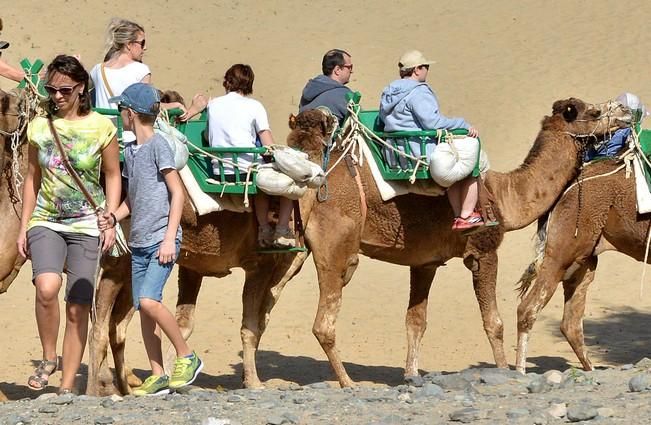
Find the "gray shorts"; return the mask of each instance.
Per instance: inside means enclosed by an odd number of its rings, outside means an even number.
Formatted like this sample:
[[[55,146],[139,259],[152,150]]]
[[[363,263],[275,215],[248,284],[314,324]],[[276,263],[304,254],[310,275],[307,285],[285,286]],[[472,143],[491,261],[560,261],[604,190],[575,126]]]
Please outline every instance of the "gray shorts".
[[[55,273],[60,276],[65,271],[67,278],[65,297],[65,301],[77,304],[92,304],[95,285],[96,272],[99,249],[99,238],[78,233],[58,232],[42,226],[32,227],[27,233],[28,245],[33,270],[32,279],[34,283],[37,276],[43,273]]]

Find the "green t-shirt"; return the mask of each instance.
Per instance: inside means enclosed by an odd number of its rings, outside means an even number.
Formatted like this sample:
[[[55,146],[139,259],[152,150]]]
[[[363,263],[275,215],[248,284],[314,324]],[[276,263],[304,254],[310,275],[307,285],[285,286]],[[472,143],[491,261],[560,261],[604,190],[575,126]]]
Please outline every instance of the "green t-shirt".
[[[28,229],[37,226],[44,226],[56,231],[80,233],[92,236],[99,236],[95,212],[65,168],[60,154],[51,132],[46,117],[37,117],[28,125],[27,136],[30,144],[38,148],[38,161],[41,172],[41,183],[34,211],[28,224]],[[91,113],[82,119],[73,121],[57,118],[53,121],[60,140],[72,166],[79,175],[86,188],[98,205],[102,205],[106,200],[100,181],[101,158],[103,149],[109,145],[116,133],[116,128],[109,119],[95,112]]]

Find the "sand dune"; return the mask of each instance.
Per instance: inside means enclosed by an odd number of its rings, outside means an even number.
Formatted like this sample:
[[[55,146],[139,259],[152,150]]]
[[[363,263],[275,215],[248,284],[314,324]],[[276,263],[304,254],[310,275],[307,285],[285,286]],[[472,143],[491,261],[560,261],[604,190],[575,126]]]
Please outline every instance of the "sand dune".
[[[2,37],[13,44],[2,58],[14,63],[24,57],[48,60],[58,53],[78,53],[89,68],[103,57],[103,31],[111,16],[119,15],[144,24],[148,49],[144,61],[153,69],[153,82],[161,88],[175,88],[188,98],[200,90],[211,95],[222,95],[221,78],[227,67],[236,62],[250,63],[257,74],[253,95],[266,105],[276,139],[282,142],[288,133],[287,115],[295,112],[304,82],[320,72],[321,55],[332,46],[349,50],[355,66],[351,87],[362,92],[365,108],[376,108],[382,87],[397,77],[396,59],[407,49],[418,48],[439,62],[430,69],[430,83],[439,96],[444,114],[462,116],[478,128],[495,170],[514,169],[525,155],[539,129],[540,122],[555,100],[573,96],[597,103],[629,90],[651,103],[651,44],[646,25],[651,12],[651,3],[562,1],[446,2],[371,1],[318,3],[291,0],[148,2],[48,1],[25,0],[2,5],[5,28]],[[338,342],[352,378],[366,382],[396,384],[401,380],[406,344],[404,317],[408,293],[408,269],[364,259],[344,295],[344,303],[338,324]],[[641,297],[639,283],[642,266],[621,255],[609,254],[603,256],[588,301],[586,332],[596,364],[628,363],[648,354],[651,289],[648,284]],[[454,370],[494,362],[483,330],[468,271],[456,259],[439,271],[430,297],[429,328],[424,338],[421,366],[424,370]],[[310,265],[286,287],[261,344],[259,371],[262,379],[308,382],[333,379],[325,357],[311,331],[318,293],[315,272]],[[239,340],[241,273],[222,279],[206,279],[199,301],[197,326],[190,342],[202,353],[207,365],[198,385],[236,387],[240,385]],[[24,385],[33,368],[30,360],[41,357],[33,311],[33,291],[26,266],[8,294],[0,298],[0,326],[4,336],[0,357],[3,365],[0,386],[12,399],[28,395]],[[506,329],[505,340],[510,362],[514,361],[516,295],[512,287],[532,256],[530,228],[507,236],[500,252],[498,299]],[[563,298],[557,293],[537,322],[530,347],[531,366],[562,368],[577,361],[557,330]],[[130,364],[141,370],[148,366],[135,319],[129,331],[127,354]],[[173,306],[176,292],[173,276],[165,294],[168,305]]]

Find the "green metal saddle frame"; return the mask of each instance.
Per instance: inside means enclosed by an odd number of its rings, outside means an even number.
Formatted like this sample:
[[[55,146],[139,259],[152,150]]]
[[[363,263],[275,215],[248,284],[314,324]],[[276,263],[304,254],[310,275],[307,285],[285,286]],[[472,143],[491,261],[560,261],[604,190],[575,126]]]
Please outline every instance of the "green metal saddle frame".
[[[188,166],[202,191],[208,193],[245,194],[246,181],[239,176],[247,173],[245,168],[240,169],[235,166],[234,182],[225,182],[225,165],[220,162],[214,167],[219,169],[219,175],[214,175],[212,159],[195,148],[198,147],[203,151],[220,158],[224,158],[237,165],[240,155],[249,154],[253,157],[253,161],[257,162],[260,156],[266,152],[266,148],[220,148],[210,147],[207,140],[207,116],[204,110],[199,119],[175,124],[174,118],[182,114],[180,108],[167,111],[171,121],[188,139],[190,143],[188,147],[191,154],[188,161]],[[118,140],[122,141],[123,126],[121,116],[117,110],[96,108],[96,112],[114,119],[117,127]],[[247,193],[252,194],[257,194],[256,173],[253,169]],[[209,183],[207,179],[211,179],[218,183]]]
[[[433,130],[385,132],[384,125],[379,116],[379,110],[363,110],[360,105],[361,95],[358,91],[346,95],[361,124],[385,141],[397,150],[403,152],[407,155],[419,158],[428,164],[427,151],[432,144],[444,142],[446,133],[454,135],[467,135],[468,131],[464,129],[457,129],[445,131]],[[415,161],[404,157],[375,140],[367,137],[366,140],[382,176],[386,180],[409,180],[413,174],[417,180],[424,179],[431,179],[429,171],[429,165],[420,166],[414,174]],[[475,177],[479,176],[479,157],[472,174]],[[351,119],[350,115],[345,119]]]

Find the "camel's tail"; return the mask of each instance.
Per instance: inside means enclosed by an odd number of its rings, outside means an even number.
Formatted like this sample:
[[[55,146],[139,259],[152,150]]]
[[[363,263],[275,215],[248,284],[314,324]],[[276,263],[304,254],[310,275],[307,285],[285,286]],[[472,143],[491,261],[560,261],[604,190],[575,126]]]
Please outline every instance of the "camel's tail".
[[[547,226],[549,219],[549,212],[538,219],[538,228],[535,237],[535,256],[534,260],[525,270],[517,283],[516,289],[519,293],[519,298],[522,299],[527,293],[535,279],[537,278],[538,272],[543,261],[547,236]]]

